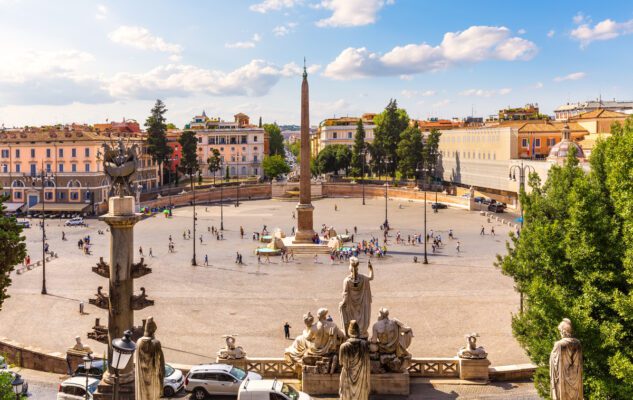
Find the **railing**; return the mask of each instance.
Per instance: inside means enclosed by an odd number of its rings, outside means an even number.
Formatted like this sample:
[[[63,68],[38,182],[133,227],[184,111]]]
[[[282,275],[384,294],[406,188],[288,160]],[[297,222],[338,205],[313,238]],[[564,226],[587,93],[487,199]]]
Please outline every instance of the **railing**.
[[[408,371],[411,377],[459,377],[459,361],[457,357],[451,358],[413,358],[408,368]]]

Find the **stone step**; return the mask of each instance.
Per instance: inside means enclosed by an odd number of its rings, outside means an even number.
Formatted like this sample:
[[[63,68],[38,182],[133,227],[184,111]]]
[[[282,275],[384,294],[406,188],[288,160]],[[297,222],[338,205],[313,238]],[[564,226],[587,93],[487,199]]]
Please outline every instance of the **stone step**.
[[[288,247],[288,251],[292,250],[293,254],[298,255],[315,255],[313,254],[329,255],[330,251],[327,246],[315,245],[293,245]]]

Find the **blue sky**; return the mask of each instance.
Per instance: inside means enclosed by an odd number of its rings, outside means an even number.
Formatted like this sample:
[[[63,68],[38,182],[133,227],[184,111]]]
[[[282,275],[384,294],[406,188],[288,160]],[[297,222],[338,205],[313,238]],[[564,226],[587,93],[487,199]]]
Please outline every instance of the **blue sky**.
[[[486,116],[505,106],[537,102],[547,114],[560,104],[597,98],[633,100],[630,71],[633,59],[633,3],[629,1],[533,1],[528,4],[510,1],[326,0],[174,1],[0,0],[0,120],[6,127],[70,122],[91,123],[128,118],[144,121],[155,99],[161,97],[169,107],[168,119],[181,126],[203,109],[210,115],[229,119],[238,112],[280,123],[297,123],[299,119],[300,74],[304,55],[307,59],[311,89],[311,124],[316,125],[322,118],[380,111],[392,97],[415,118],[442,117]]]

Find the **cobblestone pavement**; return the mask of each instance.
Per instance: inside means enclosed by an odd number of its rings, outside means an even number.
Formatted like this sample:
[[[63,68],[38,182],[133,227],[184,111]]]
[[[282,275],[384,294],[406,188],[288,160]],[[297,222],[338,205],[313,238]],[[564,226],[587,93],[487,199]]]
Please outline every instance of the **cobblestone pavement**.
[[[250,239],[265,223],[270,231],[277,227],[290,231],[295,202],[267,201],[245,201],[239,208],[227,204],[224,208],[224,240],[217,241],[207,230],[220,224],[218,206],[198,206],[199,221],[196,240],[198,267],[190,266],[192,241],[183,239],[183,232],[192,227],[192,208],[178,208],[170,220],[159,215],[139,222],[135,229],[135,259],[139,258],[138,248],[142,245],[146,260],[154,273],[135,281],[136,293],[142,285],[156,305],[134,313],[136,322],[152,314],[158,325],[157,337],[162,341],[168,361],[174,363],[199,363],[211,361],[223,343],[222,334],[238,334],[238,342],[250,356],[282,357],[290,341],[283,339],[283,323],[290,322],[292,337],[302,332],[302,314],[325,306],[340,325],[338,305],[341,299],[342,282],[348,271],[347,263],[331,263],[322,255],[316,264],[311,256],[299,257],[288,265],[273,257],[270,264],[258,264],[253,251],[258,244]],[[410,350],[417,357],[451,357],[463,345],[465,332],[478,332],[494,366],[530,362],[511,335],[511,314],[517,312],[519,300],[511,279],[502,275],[493,265],[496,253],[504,253],[509,227],[499,222],[490,223],[476,212],[449,208],[434,214],[429,206],[428,229],[441,234],[446,245],[435,254],[428,248],[430,265],[413,264],[414,255],[422,260],[423,246],[393,245],[398,230],[404,236],[422,231],[423,207],[421,203],[390,200],[388,204],[391,230],[388,258],[372,260],[376,276],[372,284],[372,313],[376,317],[379,307],[388,307],[392,316],[411,326],[415,335]],[[98,235],[97,229],[106,230],[105,223],[88,219],[89,227],[63,227],[63,221],[48,220],[47,232],[51,250],[61,255],[47,265],[47,296],[40,295],[42,268],[36,268],[21,275],[12,274],[13,283],[0,315],[0,336],[51,351],[62,352],[73,343],[76,335],[84,337],[98,318],[107,323],[107,312],[87,304],[99,285],[107,286],[107,280],[90,271],[100,257],[109,258],[109,233]],[[332,224],[340,233],[358,227],[356,239],[383,238],[377,227],[384,221],[384,199],[375,198],[362,207],[360,199],[324,199],[315,201],[315,227]],[[41,230],[35,226],[26,231],[28,249],[32,259],[37,260],[41,251]],[[94,244],[91,255],[84,255],[77,247],[77,240],[89,234]],[[461,253],[456,252],[456,240],[448,240],[448,228],[453,230],[461,245]],[[103,353],[104,345],[84,339],[98,354]],[[236,251],[243,253],[245,266],[234,264]],[[175,254],[167,251],[169,234],[175,240]],[[80,315],[78,309],[80,299],[86,303],[86,315]],[[362,255],[360,273],[366,273],[367,257]],[[246,238],[239,237],[240,225],[246,230]],[[209,266],[202,266],[205,253],[209,258]],[[66,233],[67,241],[60,240],[62,231]],[[487,234],[479,235],[482,224]],[[497,236],[488,234],[493,226]],[[154,257],[147,256],[151,247]]]

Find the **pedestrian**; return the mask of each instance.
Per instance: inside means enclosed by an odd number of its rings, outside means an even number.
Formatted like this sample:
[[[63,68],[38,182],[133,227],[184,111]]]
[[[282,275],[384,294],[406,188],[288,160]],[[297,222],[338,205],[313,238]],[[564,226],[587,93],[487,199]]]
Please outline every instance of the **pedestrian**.
[[[295,213],[293,210],[292,215],[292,219],[296,219]]]
[[[201,234],[199,238],[201,245],[203,241],[203,238]]]
[[[261,264],[261,256],[259,252],[257,252],[257,260],[258,264]]]
[[[290,329],[291,327],[288,322],[285,322],[284,327],[283,325],[284,331],[285,340],[286,339],[290,339]],[[293,214],[294,216],[294,213]]]
[[[208,266],[208,256],[209,255],[205,254],[204,261],[204,265],[207,266]]]
[[[236,252],[236,256],[235,263],[238,264],[239,262],[240,256],[239,252]]]
[[[452,229],[449,229],[449,233],[448,235],[450,239],[454,239],[453,234],[453,233]]]
[[[481,227],[480,235],[485,235],[485,229],[483,225]]]
[[[25,259],[25,263],[27,267],[31,264],[31,260],[30,255],[27,255]]]
[[[169,237],[169,241],[171,244],[172,241],[172,237],[170,233]]]
[[[139,253],[141,257],[144,256],[142,246],[139,246]]]
[[[67,240],[66,237],[65,233],[66,232],[62,231],[62,241],[66,241]]]
[[[244,237],[244,230],[243,226],[240,226],[240,234],[242,240]]]
[[[494,226],[492,226],[491,229],[491,235],[494,236],[495,236]]]
[[[149,257],[153,257],[153,251],[151,247],[149,249]]]
[[[338,209],[337,204],[334,204],[334,211],[338,211]]]
[[[357,226],[354,226],[354,233],[357,234]]]
[[[456,248],[457,253],[459,254],[460,252],[460,241],[457,241]]]
[[[84,315],[84,309],[85,303],[82,301],[80,301],[79,306],[79,311],[80,315]]]

